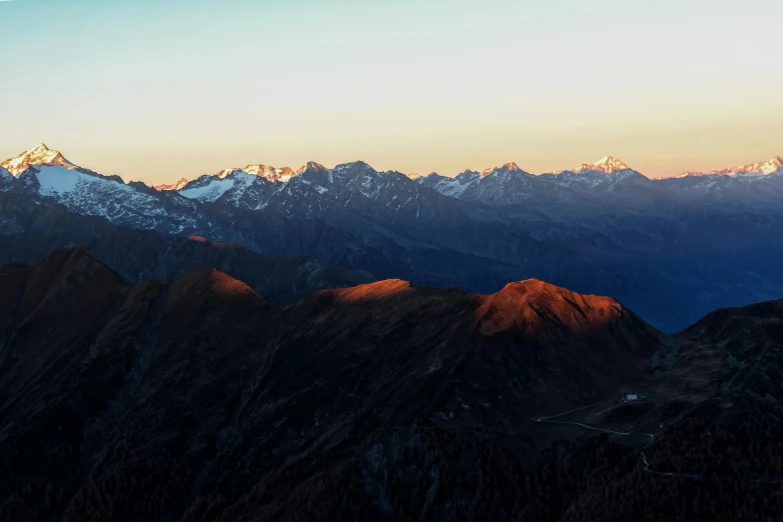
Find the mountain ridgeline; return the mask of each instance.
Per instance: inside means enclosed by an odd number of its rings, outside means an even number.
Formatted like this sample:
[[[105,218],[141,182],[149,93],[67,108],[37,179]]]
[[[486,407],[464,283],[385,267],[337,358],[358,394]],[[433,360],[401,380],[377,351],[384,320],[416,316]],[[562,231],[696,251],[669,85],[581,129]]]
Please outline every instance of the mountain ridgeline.
[[[417,286],[397,279],[319,291],[285,307],[274,306],[244,283],[214,269],[188,272],[167,285],[151,281],[132,284],[83,248],[56,251],[41,263],[0,265],[0,520],[270,521],[275,520],[465,520],[586,521],[773,520],[783,507],[783,465],[780,458],[783,303],[778,301],[712,313],[677,336],[660,333],[612,298],[577,293],[539,280],[513,281],[492,295]]]
[[[491,294],[509,282],[537,277],[581,292],[612,295],[652,324],[667,331],[678,331],[713,309],[783,297],[783,276],[777,262],[783,255],[783,167],[780,159],[709,173],[687,173],[677,178],[649,179],[612,156],[559,173],[532,175],[512,163],[480,172],[467,171],[452,178],[434,174],[419,176],[377,171],[362,161],[330,168],[311,162],[298,169],[251,165],[154,188],[139,182],[126,183],[117,176],[104,176],[75,165],[58,152],[41,145],[1,164],[0,177],[0,231],[8,235],[45,230],[46,240],[58,247],[85,244],[78,229],[16,215],[24,199],[47,215],[63,212],[42,210],[62,204],[71,214],[104,218],[117,227],[180,237],[200,236],[213,243],[233,243],[258,254],[310,256],[378,280],[396,277],[440,288],[455,287]],[[169,282],[184,271],[125,268],[106,255],[106,262],[136,282],[135,271]],[[46,252],[35,251],[25,258],[4,248],[0,261],[39,261]],[[247,271],[227,271],[263,292]],[[300,297],[303,293],[289,292],[284,298]]]

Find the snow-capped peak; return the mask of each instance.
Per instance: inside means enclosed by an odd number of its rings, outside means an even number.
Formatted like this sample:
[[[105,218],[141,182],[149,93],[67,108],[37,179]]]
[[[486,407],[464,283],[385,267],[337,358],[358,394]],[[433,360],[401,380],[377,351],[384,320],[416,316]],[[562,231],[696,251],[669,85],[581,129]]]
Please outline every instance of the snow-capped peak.
[[[13,158],[7,160],[0,164],[4,168],[14,175],[18,175],[26,170],[32,165],[60,165],[70,169],[76,169],[78,167],[65,159],[59,151],[48,148],[45,144],[42,143]]]
[[[480,176],[483,177],[490,175],[496,172],[504,171],[509,172],[520,172],[521,170],[516,163],[512,162],[509,162],[500,167],[494,167],[486,169],[481,172]]]
[[[631,170],[629,166],[621,161],[611,156],[606,156],[596,162],[591,164],[582,164],[571,170],[574,172],[586,172],[590,171],[597,172],[603,172],[609,174],[618,171]]]

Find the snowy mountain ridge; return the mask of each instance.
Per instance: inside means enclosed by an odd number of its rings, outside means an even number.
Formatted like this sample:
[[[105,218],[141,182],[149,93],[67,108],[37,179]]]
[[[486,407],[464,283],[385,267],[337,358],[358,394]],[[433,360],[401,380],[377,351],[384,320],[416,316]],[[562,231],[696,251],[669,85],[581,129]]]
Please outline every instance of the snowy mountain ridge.
[[[704,172],[685,172],[676,176],[678,178],[690,177],[709,176],[715,175],[737,177],[758,177],[783,174],[783,158],[776,156],[765,162],[761,162],[729,168]]]
[[[617,191],[636,190],[642,186],[661,186],[672,195],[683,194],[689,197],[742,190],[741,186],[757,179],[769,179],[783,173],[783,162],[778,156],[768,161],[705,174],[703,181],[696,174],[660,180],[650,180],[614,156],[606,156],[594,163],[584,163],[570,170],[538,175],[528,173],[512,162],[478,172],[467,170],[452,178],[434,173],[424,176],[406,175],[394,171],[380,172],[360,161],[338,165],[331,169],[311,161],[297,170],[254,164],[241,168],[225,169],[215,174],[205,174],[190,182],[184,177],[174,184],[157,185],[154,189],[140,183],[126,183],[118,176],[104,176],[79,167],[69,161],[59,152],[41,144],[0,164],[0,191],[8,191],[15,183],[7,177],[12,174],[29,190],[34,190],[39,196],[53,198],[80,212],[106,216],[118,222],[155,222],[154,227],[161,228],[161,220],[166,221],[165,230],[178,232],[195,227],[196,219],[187,215],[188,200],[205,204],[219,203],[247,210],[261,210],[269,207],[286,209],[284,215],[293,216],[290,209],[301,208],[295,201],[305,199],[308,217],[322,216],[323,209],[342,201],[342,205],[356,205],[355,194],[377,203],[382,196],[388,209],[397,209],[416,204],[415,215],[420,215],[418,186],[429,188],[449,198],[493,204],[516,204],[534,199],[558,204]],[[726,181],[710,181],[719,173]],[[182,222],[173,222],[176,216],[182,217]],[[728,183],[736,178],[739,185]]]
[[[175,183],[157,185],[152,188],[161,191],[180,191],[188,184],[206,177],[224,179],[233,174],[242,173],[262,178],[273,183],[285,182],[307,170],[330,170],[319,164],[311,161],[296,170],[289,167],[275,167],[262,164],[253,164],[240,168],[228,168],[211,175],[205,174],[196,179],[181,178]],[[59,165],[71,170],[81,168],[65,158],[60,151],[49,148],[42,143],[0,163],[0,167],[16,177],[32,166]],[[783,174],[783,158],[776,156],[765,162],[761,162],[705,172],[691,171],[681,173],[673,178],[719,175],[742,177],[756,177]],[[453,177],[440,175],[434,172],[426,175],[412,174],[405,174],[409,179],[419,182],[427,178],[446,179],[456,179],[462,176],[463,185],[466,178],[483,178],[494,175],[514,173],[533,175],[523,170],[515,162],[509,162],[497,167],[491,167],[479,172],[467,170]],[[612,156],[606,156],[593,163],[584,163],[571,169],[546,173],[543,175],[558,175],[570,173],[598,173],[611,174],[624,171],[638,172],[622,161]]]

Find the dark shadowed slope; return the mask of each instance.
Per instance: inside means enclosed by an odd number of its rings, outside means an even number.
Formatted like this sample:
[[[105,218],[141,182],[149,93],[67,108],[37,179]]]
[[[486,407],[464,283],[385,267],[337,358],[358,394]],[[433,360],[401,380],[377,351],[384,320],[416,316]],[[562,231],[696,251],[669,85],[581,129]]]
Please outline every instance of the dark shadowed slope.
[[[561,519],[570,522],[598,520],[593,514],[601,512],[600,520],[611,522],[634,520],[692,520],[717,521],[753,520],[764,521],[778,520],[783,509],[783,405],[783,299],[739,308],[724,309],[710,314],[679,335],[677,341],[657,358],[657,369],[645,388],[656,400],[639,408],[647,431],[656,432],[656,437],[641,448],[632,451],[606,442],[595,444],[594,454],[601,458],[590,460],[590,454],[572,458],[561,478],[583,472],[586,484],[574,494]],[[578,465],[580,458],[587,458],[589,464]]]
[[[0,454],[0,518],[18,520],[229,520],[400,519],[400,512],[418,518],[462,519],[472,510],[486,520],[487,506],[469,507],[478,492],[510,473],[522,473],[536,462],[530,418],[559,408],[577,407],[646,375],[644,362],[660,347],[657,333],[612,299],[578,294],[535,280],[513,283],[492,296],[415,287],[399,279],[319,292],[283,309],[272,306],[243,283],[217,271],[190,272],[167,287],[150,281],[132,285],[82,249],[59,251],[39,265],[5,265],[0,270]],[[490,483],[481,462],[497,473]]]

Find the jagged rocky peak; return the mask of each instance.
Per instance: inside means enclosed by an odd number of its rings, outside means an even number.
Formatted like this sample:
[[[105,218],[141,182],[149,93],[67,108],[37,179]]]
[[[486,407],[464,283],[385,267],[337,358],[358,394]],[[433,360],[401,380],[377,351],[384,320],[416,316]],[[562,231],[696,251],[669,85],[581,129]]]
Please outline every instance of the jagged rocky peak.
[[[294,170],[289,167],[278,168],[259,164],[260,165],[249,165],[242,169],[244,172],[262,177],[273,182],[287,182],[295,174]]]
[[[285,167],[279,168],[261,164],[252,164],[241,168],[231,168],[222,170],[215,175],[219,178],[223,179],[231,175],[239,173],[243,173],[260,177],[272,182],[288,182],[295,174],[294,170],[289,167]]]
[[[364,161],[353,161],[355,162],[346,163],[335,166],[330,172],[330,179],[346,182],[350,180],[365,179],[368,177],[374,177],[379,173],[376,170]]]
[[[159,185],[152,187],[159,191],[177,191],[181,189],[190,182],[187,178],[182,178],[175,183],[171,184],[165,184]]]
[[[305,172],[326,172],[328,169],[323,165],[313,161],[309,161],[295,172],[295,175],[299,175]]]
[[[13,175],[17,175],[27,170],[30,166],[45,165],[60,165],[70,169],[74,169],[78,167],[69,161],[58,151],[53,149],[49,149],[45,144],[42,143],[32,148],[23,152],[17,156],[9,159],[0,164],[0,166],[7,170]]]
[[[582,164],[572,169],[573,172],[603,172],[609,174],[619,171],[632,170],[627,164],[612,156],[606,156],[596,162],[591,164]]]

